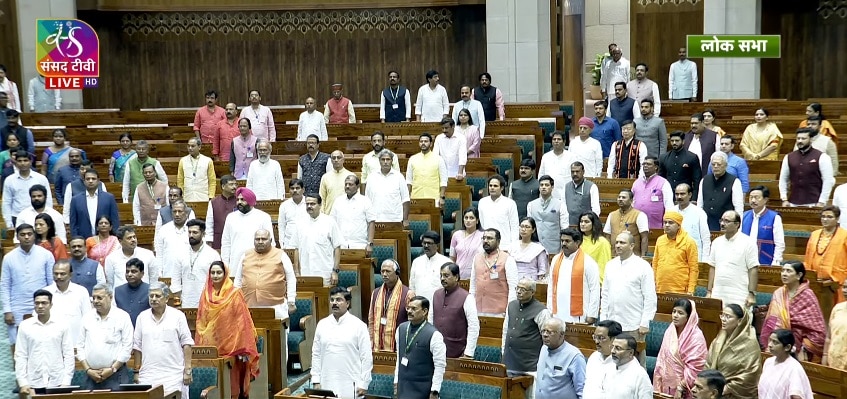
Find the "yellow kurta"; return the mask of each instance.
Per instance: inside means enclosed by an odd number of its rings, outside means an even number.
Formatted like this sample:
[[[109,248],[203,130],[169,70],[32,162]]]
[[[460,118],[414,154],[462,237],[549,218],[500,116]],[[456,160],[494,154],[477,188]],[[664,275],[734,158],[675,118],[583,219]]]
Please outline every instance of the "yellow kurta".
[[[408,177],[408,172],[412,171],[413,181],[411,182],[412,188],[410,194],[411,199],[432,199],[437,202],[440,198],[441,176],[440,171],[443,158],[431,151],[425,154],[421,153],[415,154],[409,159],[407,167],[407,179]]]
[[[756,123],[748,125],[743,134],[740,146],[745,159],[752,160],[753,156],[761,152],[771,144],[776,144],[776,150],[760,160],[779,160],[779,150],[783,137],[775,123],[769,122],[761,130]]]
[[[183,191],[183,199],[187,202],[206,202],[214,198],[217,184],[217,179],[213,159],[201,154],[196,159],[188,155],[180,159],[178,166],[177,184]]]
[[[346,178],[351,175],[356,175],[343,167],[340,171],[333,170],[324,174],[322,177],[320,182],[319,193],[322,199],[322,213],[329,215],[332,209],[335,199],[339,196],[345,193],[344,188]]]
[[[667,234],[660,236],[657,240],[652,265],[656,281],[656,293],[675,293],[693,295],[696,285],[699,272],[698,253],[696,242],[684,231],[680,229],[675,240],[668,238]]]
[[[605,237],[601,236],[596,241],[592,241],[591,237],[585,236],[581,245],[580,248],[597,263],[599,272],[600,284],[602,285],[605,274],[605,267],[607,262],[612,259],[611,250],[611,246],[609,242]]]
[[[830,335],[830,345],[826,354],[828,358],[828,366],[842,370],[847,370],[847,303],[840,303],[832,309],[829,321]]]

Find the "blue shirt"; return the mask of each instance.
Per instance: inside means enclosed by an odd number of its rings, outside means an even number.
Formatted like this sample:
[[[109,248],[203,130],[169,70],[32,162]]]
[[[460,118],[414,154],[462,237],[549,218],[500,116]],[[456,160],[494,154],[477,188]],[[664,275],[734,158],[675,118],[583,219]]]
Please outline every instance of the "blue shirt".
[[[593,138],[599,141],[601,145],[604,159],[609,157],[612,144],[617,141],[622,139],[621,127],[615,119],[608,117],[604,118],[603,122],[598,121],[597,117],[593,117],[593,121],[595,126],[590,135]]]
[[[79,171],[81,165],[65,165],[57,170],[54,181],[55,189],[55,198],[62,200],[64,199],[64,190],[66,186],[76,180],[82,180]]]
[[[3,313],[14,313],[16,325],[20,324],[25,314],[30,314],[34,309],[32,293],[53,283],[52,271],[55,261],[51,252],[34,244],[28,253],[19,247],[14,249],[3,257],[2,268],[0,275],[0,301]],[[15,342],[16,336],[16,326],[9,326],[9,337],[11,342]]]
[[[742,186],[742,190],[744,193],[748,193],[750,188],[749,181],[749,168],[745,160],[731,152],[728,156],[728,161],[727,172],[737,177],[740,181]],[[710,162],[708,172],[710,175],[712,172],[712,167]]]
[[[560,347],[550,351],[547,346],[543,346],[539,355],[537,374],[535,381],[535,399],[577,399],[582,397],[585,378],[586,361],[580,350],[565,341]]]

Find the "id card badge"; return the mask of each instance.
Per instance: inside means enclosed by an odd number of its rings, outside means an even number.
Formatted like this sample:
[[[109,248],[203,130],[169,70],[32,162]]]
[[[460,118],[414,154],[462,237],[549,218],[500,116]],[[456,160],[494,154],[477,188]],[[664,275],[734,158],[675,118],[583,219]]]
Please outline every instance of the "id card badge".
[[[157,203],[157,204],[154,205],[154,209],[156,210],[160,210],[162,207],[161,205]]]
[[[399,105],[395,103],[395,104],[392,105],[392,109],[399,109]]]
[[[498,280],[499,278],[499,272],[493,271],[491,272],[490,272],[489,276],[491,280]]]
[[[248,158],[252,158],[254,155],[252,151],[248,152],[247,151],[246,157]]]
[[[659,197],[656,195],[652,195],[651,197],[651,201],[654,202],[659,202]]]
[[[407,366],[408,364],[408,359],[407,357],[403,357],[400,362],[402,366]]]
[[[387,325],[387,318],[383,317],[380,320],[380,324],[384,326],[385,325]]]

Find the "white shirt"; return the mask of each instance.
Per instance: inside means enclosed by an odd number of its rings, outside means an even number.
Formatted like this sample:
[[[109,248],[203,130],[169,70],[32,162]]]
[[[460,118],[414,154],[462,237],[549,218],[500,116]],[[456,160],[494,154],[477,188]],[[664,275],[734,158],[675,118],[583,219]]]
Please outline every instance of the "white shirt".
[[[583,399],[602,399],[605,397],[603,393],[603,384],[606,374],[615,370],[615,365],[611,354],[603,360],[601,352],[593,352],[588,358],[586,364],[584,385],[583,388]]]
[[[376,220],[376,215],[375,210],[369,198],[357,192],[349,199],[346,193],[336,198],[330,215],[335,219],[344,242],[343,247],[355,249],[365,249],[369,242],[368,235],[369,224]]]
[[[273,230],[272,221],[269,215],[260,209],[252,208],[249,212],[245,214],[237,210],[227,215],[222,235],[221,258],[225,264],[231,265],[238,261],[247,250],[254,248],[254,240],[256,231],[262,229],[266,230],[272,234]],[[275,245],[273,237],[271,237],[271,245]]]
[[[53,294],[51,313],[51,319],[56,318],[56,320],[67,324],[71,335],[72,342],[75,347],[79,345],[81,335],[82,321],[83,316],[92,311],[92,305],[87,288],[69,281],[69,287],[63,292],[59,290],[55,282],[43,288]]]
[[[155,234],[158,234],[159,231],[163,225],[163,220],[161,211],[160,211],[156,213]],[[186,221],[191,220],[196,218],[195,211],[194,213],[193,209],[189,208],[190,210],[187,218]],[[173,214],[173,212],[171,208],[171,217]]]
[[[599,268],[595,260],[584,252],[583,271],[583,316],[574,316],[570,315],[571,297],[571,279],[573,267],[573,263],[578,251],[562,259],[557,281],[553,281],[553,271],[557,262],[564,254],[560,253],[555,256],[549,267],[548,273],[547,308],[553,310],[553,285],[557,286],[556,293],[556,313],[552,315],[567,323],[585,323],[588,317],[597,319],[599,315],[600,301],[600,289]]]
[[[15,172],[6,178],[4,182],[2,200],[2,215],[6,226],[15,226],[12,222],[12,217],[15,217],[26,208],[31,206],[31,201],[29,193],[29,189],[33,186],[38,184],[47,188],[46,202],[45,206],[48,208],[53,208],[53,203],[51,186],[46,177],[32,170],[27,178],[21,177],[15,167]]]
[[[183,181],[177,183],[183,188],[183,199],[187,202],[193,202],[206,201],[210,199],[209,184],[211,179],[213,182],[216,178],[215,174],[209,176],[209,169],[211,165],[213,173],[214,171],[213,160],[209,157],[200,153],[197,158],[187,155],[180,159],[178,166],[181,169]]]
[[[540,334],[542,333],[541,331],[543,324],[553,316],[549,309],[545,308],[538,312],[534,318],[531,320],[536,324]],[[501,354],[505,354],[505,347],[507,341],[510,317],[509,311],[509,307],[507,304],[506,311],[504,317],[502,332],[501,349]],[[518,324],[524,323],[524,318],[521,318]],[[474,356],[472,354],[468,356]]]
[[[129,194],[131,190],[130,185],[131,181],[130,172],[130,167],[126,165],[124,172],[122,188],[122,197],[123,203],[130,203]],[[157,179],[168,185],[168,178],[160,162],[156,161],[157,162],[152,162],[157,175]],[[137,159],[137,154],[133,154],[129,160]],[[68,192],[67,190],[64,192]]]
[[[391,169],[387,175],[378,170],[369,176],[369,179],[373,184],[366,185],[365,194],[371,201],[375,216],[377,222],[403,222],[403,204],[410,202],[410,194],[404,176],[397,170]]]
[[[279,161],[269,158],[268,161],[263,163],[259,158],[252,161],[248,172],[246,186],[254,192],[258,201],[269,200],[281,200],[285,198],[285,184]]]
[[[445,115],[449,115],[449,110],[450,106],[447,91],[442,85],[437,84],[435,89],[431,89],[428,83],[419,88],[415,106],[415,114],[421,116],[421,122],[439,122],[443,119]]]
[[[649,230],[649,224],[647,215],[643,212],[639,211],[635,209],[639,213],[636,218],[636,226],[639,233],[648,232]],[[611,218],[607,216],[603,231],[604,234],[612,234],[611,223]],[[635,237],[636,240],[640,240],[640,237]]]
[[[699,162],[702,164],[702,155],[703,153],[701,144],[700,135],[698,134],[693,134],[690,142],[688,150],[696,155]],[[718,139],[715,144],[714,148],[714,152],[720,151],[720,140]]]
[[[19,326],[16,340],[14,356],[15,364],[15,375],[19,386],[28,386],[36,388],[55,387],[66,385],[70,385],[75,366],[74,357],[74,346],[68,326],[62,321],[51,317],[46,323],[42,323],[34,316],[21,322]]]
[[[299,115],[298,127],[298,131],[296,139],[298,141],[306,141],[307,137],[312,134],[316,135],[321,142],[326,141],[328,137],[324,115],[316,111],[308,112],[310,111],[304,111]]]
[[[603,387],[606,394],[606,398],[649,399],[653,399],[653,387],[646,370],[639,363],[638,358],[634,358],[622,366],[612,368],[605,376],[603,383]]]
[[[62,242],[67,245],[68,238],[63,215],[51,207],[45,207],[42,213],[45,213],[49,215],[55,224],[55,232],[57,237],[59,237]],[[16,227],[24,223],[34,226],[35,217],[39,214],[32,206],[30,206],[21,211],[18,215],[16,221]],[[18,243],[17,235],[14,235],[13,242]]]
[[[832,163],[830,158],[826,153],[821,153],[820,157],[817,162],[822,181],[822,188],[817,202],[826,204],[832,191],[835,181],[834,173],[832,167]],[[790,174],[791,173],[788,160],[789,155],[785,155],[782,161],[778,187],[780,192],[780,196],[783,201],[788,201],[789,196]],[[806,187],[792,187],[792,190],[806,190]],[[795,205],[814,205],[812,204],[792,204]]]
[[[378,157],[378,153],[371,151],[362,157],[362,166],[360,179],[362,184],[367,184],[370,175],[374,175],[381,172],[381,165]],[[392,170],[400,171],[398,158],[396,154],[394,154],[392,162]]]
[[[403,96],[404,100],[406,113],[405,114],[405,119],[410,119],[412,107],[411,104],[411,96],[410,92],[407,88]],[[385,97],[381,91],[378,97],[380,97],[379,118],[381,119],[385,119],[385,110],[386,102]],[[396,89],[392,89],[389,85],[389,90],[391,93],[395,93],[399,91],[399,84]],[[401,103],[401,101],[396,101],[397,104]]]
[[[239,119],[243,118],[251,120],[251,132],[258,138],[265,138],[272,142],[276,140],[276,128],[271,109],[269,107],[259,104],[257,109],[250,105],[242,108]]]
[[[443,336],[438,330],[434,331],[430,340],[429,347],[432,357],[434,365],[434,370],[432,380],[431,391],[441,391],[446,365],[446,347]],[[400,356],[397,356],[395,367],[394,379],[394,383],[398,384],[398,373],[401,362]],[[395,335],[395,342],[400,342],[399,337],[399,325]],[[411,324],[406,324],[406,326],[411,326]],[[406,332],[408,338],[408,329]]]
[[[504,265],[505,277],[507,281],[508,293],[506,305],[510,302],[517,299],[516,289],[519,278],[519,274],[516,263],[513,257],[499,248],[500,254],[499,256],[507,256]],[[472,267],[469,282],[469,288],[468,292],[472,295],[475,295],[477,290],[476,284],[477,278],[476,274],[477,270],[477,267]],[[484,250],[477,253],[474,257],[481,256],[487,256]]]
[[[323,278],[326,286],[328,284],[335,264],[335,258],[334,253],[336,248],[340,248],[344,240],[335,219],[328,215],[320,213],[316,219],[307,214],[297,221],[298,228],[293,231],[292,240],[298,250],[301,276],[318,276]]]
[[[608,58],[608,62],[604,63],[601,75],[601,82],[600,86],[602,90],[605,90],[610,99],[615,95],[614,87],[615,83],[620,82],[628,83],[630,79],[630,61],[622,56],[616,63],[612,58]]]
[[[419,295],[427,298],[432,303],[434,292],[439,289],[443,288],[440,281],[440,274],[441,266],[449,262],[453,262],[449,258],[438,252],[430,258],[425,253],[413,260],[410,271],[409,278],[409,289]]]
[[[283,266],[283,270],[285,274],[286,278],[286,303],[295,303],[297,291],[296,290],[296,277],[292,262],[285,251],[281,251],[280,260]],[[243,263],[246,253],[233,268],[234,286],[240,289],[243,285]],[[286,315],[287,313],[287,309],[285,309]]]
[[[706,262],[711,252],[711,234],[709,230],[707,215],[703,209],[691,203],[684,209],[680,209],[678,205],[675,205],[669,209],[675,211],[683,215],[683,222],[682,227],[696,243],[698,248],[698,254],[699,262]]]
[[[552,150],[543,155],[541,161],[538,173],[538,177],[549,175],[554,181],[553,196],[560,199],[564,200],[564,188],[567,183],[571,181],[570,169],[572,164],[575,160],[571,153],[567,150],[563,150],[562,154],[558,155]]]
[[[82,333],[80,344],[77,348],[77,358],[80,362],[86,361],[91,368],[99,369],[111,367],[115,361],[126,363],[131,356],[133,340],[133,328],[129,314],[116,306],[111,306],[109,313],[102,318],[95,309],[89,312],[82,318]]]
[[[68,183],[65,187],[63,200],[62,205],[63,203],[62,216],[65,224],[69,224],[70,218],[70,203],[72,199],[72,193],[73,191],[71,187],[72,183]],[[104,192],[108,192],[105,185],[102,181],[100,184],[100,189]],[[59,228],[57,223],[57,229]],[[20,215],[18,217],[20,220]]]
[[[212,262],[221,260],[220,254],[209,245],[202,244],[200,250],[195,252],[190,246],[182,251],[175,251],[168,257],[173,257],[172,266],[172,280],[170,288],[174,292],[181,292],[181,308],[197,308],[199,305],[199,300],[206,285],[209,268]]]
[[[515,201],[501,194],[496,200],[492,200],[491,196],[482,197],[478,204],[481,225],[487,229],[494,228],[498,230],[501,236],[500,247],[505,248],[509,248],[512,242],[519,240],[519,224],[517,208]]]
[[[486,124],[484,112],[481,102],[480,102],[472,97],[468,102],[461,100],[455,103],[453,107],[452,118],[458,127],[459,123],[459,112],[463,109],[467,109],[469,112],[473,122],[471,125],[479,126],[480,138],[484,138],[485,128]]]
[[[672,63],[669,69],[669,94],[668,99],[673,100],[689,99],[697,97],[698,85],[698,73],[696,63],[686,58]]]
[[[838,186],[835,190],[833,197],[832,205],[838,207],[841,211],[841,215],[839,218],[839,223],[841,228],[847,228],[847,183]]]
[[[722,299],[724,306],[734,303],[746,308],[746,301],[749,292],[748,285],[749,281],[748,270],[758,267],[758,248],[754,240],[739,231],[731,239],[727,239],[725,235],[716,238],[712,244],[710,258],[708,262],[714,269],[714,275],[711,298]]]
[[[296,248],[295,243],[291,240],[297,225],[297,220],[303,217],[307,216],[304,198],[301,197],[300,202],[296,203],[293,198],[287,199],[281,203],[278,213],[278,236],[280,241],[280,247],[284,249],[291,249]]]
[[[777,266],[781,266],[785,247],[785,243],[784,230],[781,215],[777,213],[774,219],[772,229],[773,227],[773,233],[774,249],[772,265]],[[754,241],[758,239],[758,229],[759,219],[762,214],[768,210],[765,206],[760,214],[753,212],[753,216],[751,224],[749,237],[753,239]]]
[[[184,363],[183,346],[193,346],[194,344],[185,315],[180,311],[167,305],[161,319],[156,320],[151,309],[145,310],[137,317],[133,343],[133,350],[141,351],[143,360],[139,373],[138,383],[142,384],[163,385],[166,394],[182,390],[182,397],[188,397],[188,386],[183,385]]]
[[[174,264],[177,258],[182,257],[189,247],[188,227],[184,223],[182,227],[176,227],[175,222],[171,221],[163,225],[160,230],[156,232],[154,240],[154,248],[158,264],[162,266],[162,277],[173,278],[176,270]]]
[[[480,326],[475,297],[472,294],[467,295],[463,304],[463,309],[467,324],[467,339],[465,349],[463,354],[466,356],[473,357],[477,346],[480,330]],[[428,322],[433,323],[435,313],[441,310],[433,306],[428,315]]]
[[[435,142],[433,148],[433,152],[442,158],[447,167],[447,177],[456,177],[460,168],[464,173],[464,168],[467,164],[467,140],[464,135],[457,133],[453,133],[451,137],[447,137],[443,132],[435,137]]]
[[[610,154],[608,158],[607,165],[607,171],[606,178],[613,178],[615,169],[615,166],[617,162],[617,154],[615,150],[616,142],[612,144]],[[643,165],[644,161],[645,161],[648,154],[647,148],[645,142],[639,142],[638,147],[638,165]],[[639,168],[639,178],[644,176],[643,168]]]
[[[732,186],[732,195],[731,200],[733,205],[733,209],[740,215],[743,215],[744,195],[740,179],[736,178]],[[702,181],[698,190],[698,200],[697,207],[703,208],[706,202],[703,196],[703,186]],[[703,179],[711,178],[714,179],[714,174],[703,175]]]
[[[578,136],[570,142],[568,150],[571,156],[571,162],[579,161],[584,165],[584,177],[588,178],[595,177],[600,177],[603,171],[603,155],[601,143],[590,136],[584,141]],[[560,184],[554,178],[554,187]],[[570,167],[565,173],[570,173]]]
[[[641,327],[648,328],[650,321],[654,318],[657,308],[657,300],[653,270],[651,265],[641,258],[633,254],[623,262],[619,256],[612,259],[606,264],[604,282],[601,289],[601,303],[600,320],[614,320],[620,323],[623,331],[633,331]]]
[[[315,333],[312,354],[311,380],[313,384],[320,383],[321,389],[334,391],[338,398],[351,399],[356,398],[356,388],[367,389],[370,383],[373,366],[372,351],[367,324],[346,311],[338,320],[331,314],[318,322]]]
[[[114,288],[127,283],[125,276],[126,262],[133,258],[137,258],[142,261],[145,267],[142,281],[148,283],[157,281],[160,276],[161,270],[153,252],[144,248],[136,247],[131,256],[125,256],[122,249],[118,248],[106,257],[105,264],[106,283],[114,290]]]

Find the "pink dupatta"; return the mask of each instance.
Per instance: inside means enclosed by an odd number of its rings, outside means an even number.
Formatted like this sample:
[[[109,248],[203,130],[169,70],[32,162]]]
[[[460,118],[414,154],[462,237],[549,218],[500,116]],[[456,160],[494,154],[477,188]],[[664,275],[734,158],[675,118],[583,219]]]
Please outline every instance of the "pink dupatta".
[[[658,356],[653,378],[654,391],[674,396],[680,384],[687,388],[682,397],[690,397],[690,390],[696,379],[697,374],[704,369],[708,355],[708,347],[702,331],[698,326],[699,318],[695,304],[691,301],[692,311],[682,332],[678,335],[676,329],[672,324],[666,329]]]

